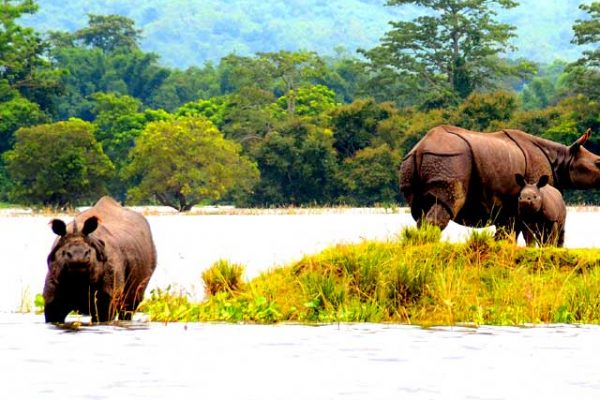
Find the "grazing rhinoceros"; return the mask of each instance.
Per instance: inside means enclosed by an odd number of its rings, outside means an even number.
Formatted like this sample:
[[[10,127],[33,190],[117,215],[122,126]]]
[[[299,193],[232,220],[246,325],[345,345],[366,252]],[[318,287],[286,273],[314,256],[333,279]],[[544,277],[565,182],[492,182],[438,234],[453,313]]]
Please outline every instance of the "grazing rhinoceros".
[[[91,208],[81,213],[67,226],[62,220],[56,219],[51,221],[52,231],[58,235],[47,258],[48,267],[43,294],[45,302],[45,322],[62,323],[70,311],[77,311],[91,316],[93,322],[113,321],[118,313],[120,319],[130,319],[143,297],[144,292],[156,266],[156,252],[148,222],[143,215],[123,207],[110,197],[103,197]]]
[[[550,184],[561,190],[567,188],[600,188],[600,157],[582,147],[590,135],[590,129],[571,145],[567,146],[525,133],[521,131],[508,129],[492,133],[474,132],[452,126],[443,125],[431,129],[404,158],[400,168],[400,187],[411,209],[412,216],[420,226],[424,221],[444,229],[451,220],[466,226],[478,227],[490,224],[496,224],[497,233],[515,230],[514,222],[517,212],[517,199],[520,189],[515,180],[515,174],[522,174],[528,181],[536,181],[543,175],[548,175]]]
[[[524,176],[516,173],[515,178],[517,183],[521,188],[518,199],[518,211],[517,224],[522,231],[527,245],[537,244],[540,245],[550,245],[562,247],[564,242],[566,214],[567,212],[563,197],[557,189],[549,185],[549,175],[544,175],[535,183],[527,183]]]

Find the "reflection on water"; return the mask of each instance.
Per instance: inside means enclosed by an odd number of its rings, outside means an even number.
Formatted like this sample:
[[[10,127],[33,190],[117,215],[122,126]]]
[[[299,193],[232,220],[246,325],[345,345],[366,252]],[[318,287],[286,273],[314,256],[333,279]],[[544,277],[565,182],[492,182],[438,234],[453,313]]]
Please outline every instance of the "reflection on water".
[[[600,399],[600,363],[596,358],[600,327],[559,325],[527,328],[482,327],[477,329],[461,328],[422,329],[415,326],[363,324],[312,326],[290,325],[162,324],[140,322],[113,326],[69,325],[60,328],[44,324],[42,316],[7,314],[0,314],[0,366],[2,373],[2,398],[23,399],[173,399],[196,398],[273,399]]]

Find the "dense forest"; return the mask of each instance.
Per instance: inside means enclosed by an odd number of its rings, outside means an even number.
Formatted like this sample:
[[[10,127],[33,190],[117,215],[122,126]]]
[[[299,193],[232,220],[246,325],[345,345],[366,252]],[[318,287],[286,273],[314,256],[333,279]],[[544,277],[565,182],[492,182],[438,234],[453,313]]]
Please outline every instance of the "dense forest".
[[[61,0],[39,0],[40,9],[35,14],[25,15],[20,19],[24,24],[42,32],[58,30],[71,32],[85,27],[88,14],[116,14],[130,18],[143,33],[140,43],[142,50],[159,54],[164,65],[179,68],[202,65],[207,61],[215,62],[232,53],[248,57],[259,52],[291,51],[306,50],[329,56],[335,55],[335,49],[344,48],[353,53],[357,48],[370,48],[376,46],[383,35],[390,27],[389,21],[410,20],[428,11],[414,4],[406,4],[402,7],[386,6],[386,0],[226,0],[206,0],[200,1],[178,0],[125,0],[72,0],[68,2]],[[571,61],[579,57],[581,50],[570,43],[573,35],[572,27],[576,20],[585,17],[585,12],[577,8],[583,0],[520,0],[517,7],[501,10],[497,20],[515,26],[517,35],[513,41],[517,48],[509,55],[514,58],[522,57],[536,61],[550,63],[557,57]]]
[[[484,132],[510,126],[569,145],[589,127],[596,133],[586,147],[600,153],[600,1],[571,6],[567,15],[581,15],[573,21],[570,41],[579,54],[575,60],[538,63],[523,57],[513,57],[518,29],[499,18],[517,7],[517,1],[411,0],[387,0],[388,8],[398,10],[390,24],[385,23],[378,43],[351,51],[338,48],[327,52],[293,49],[262,37],[275,47],[249,54],[233,52],[214,60],[180,68],[166,65],[158,54],[141,46],[146,33],[125,13],[102,13],[103,9],[87,9],[86,23],[63,30],[37,30],[23,23],[41,10],[34,0],[7,0],[0,5],[0,199],[5,202],[60,207],[87,204],[106,192],[128,204],[161,203],[185,211],[198,204],[226,203],[247,206],[316,205],[393,205],[402,202],[395,171],[404,154],[433,126],[448,123]],[[600,203],[595,191],[567,193],[570,201]],[[147,16],[145,27],[171,9],[154,8],[155,16]],[[209,47],[220,48],[219,38],[206,34]],[[107,1],[106,11],[120,4]],[[312,32],[297,36],[299,43]],[[257,6],[256,14],[266,14]]]

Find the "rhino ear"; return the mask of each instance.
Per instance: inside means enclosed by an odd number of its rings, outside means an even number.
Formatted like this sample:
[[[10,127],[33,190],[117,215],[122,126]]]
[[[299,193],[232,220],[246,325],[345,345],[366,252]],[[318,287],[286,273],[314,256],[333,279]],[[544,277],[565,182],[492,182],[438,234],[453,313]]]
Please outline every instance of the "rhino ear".
[[[579,150],[579,147],[586,143],[589,138],[591,134],[591,128],[588,128],[588,130],[570,146],[570,152],[573,153]]]
[[[515,174],[516,183],[521,187],[523,187],[527,184],[526,183],[524,176],[521,174]]]
[[[53,219],[50,223],[52,231],[57,235],[60,236],[65,236],[67,232],[66,225],[62,220],[58,219]]]
[[[549,177],[548,175],[544,175],[540,177],[538,182],[537,185],[538,188],[541,188],[547,185],[549,181]]]
[[[89,218],[84,222],[84,226],[82,231],[83,235],[87,235],[86,236],[95,231],[98,226],[98,222],[99,222],[98,218],[95,216],[93,216]]]

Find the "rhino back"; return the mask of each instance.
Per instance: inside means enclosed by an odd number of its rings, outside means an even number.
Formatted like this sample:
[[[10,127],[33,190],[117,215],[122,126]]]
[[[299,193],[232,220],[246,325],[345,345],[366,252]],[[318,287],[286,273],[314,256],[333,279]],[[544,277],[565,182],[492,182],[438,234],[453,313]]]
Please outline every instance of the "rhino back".
[[[539,189],[543,197],[543,208],[544,218],[548,221],[558,222],[564,224],[566,217],[566,206],[563,198],[560,192],[556,188],[552,186],[547,185]]]
[[[127,268],[124,272],[135,276],[125,278],[140,280],[150,276],[156,267],[156,252],[149,224],[142,214],[121,206],[118,202],[109,197],[103,197],[91,208],[79,214],[75,219],[79,227],[83,226],[84,221],[92,215],[99,217],[100,224],[98,228],[92,235],[104,241],[106,245],[107,256],[112,260],[115,268]]]

